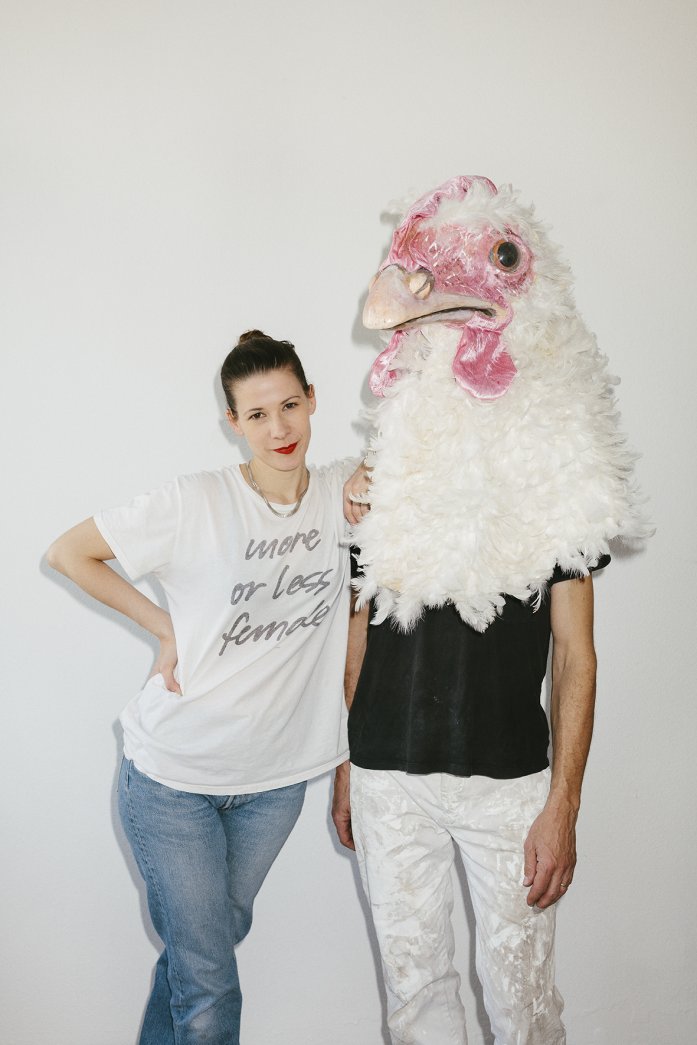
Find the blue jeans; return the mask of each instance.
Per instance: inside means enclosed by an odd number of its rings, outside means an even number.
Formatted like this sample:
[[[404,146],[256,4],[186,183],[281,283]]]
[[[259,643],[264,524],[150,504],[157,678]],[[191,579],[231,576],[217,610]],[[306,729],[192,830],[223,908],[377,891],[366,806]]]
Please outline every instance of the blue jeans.
[[[166,787],[139,772],[130,760],[123,759],[119,782],[119,810],[123,827],[146,885],[151,920],[165,947],[156,967],[154,986],[146,1009],[139,1045],[239,1045],[241,998],[234,948],[249,932],[255,895],[298,818],[304,800],[305,782],[269,791],[235,796],[194,794]]]

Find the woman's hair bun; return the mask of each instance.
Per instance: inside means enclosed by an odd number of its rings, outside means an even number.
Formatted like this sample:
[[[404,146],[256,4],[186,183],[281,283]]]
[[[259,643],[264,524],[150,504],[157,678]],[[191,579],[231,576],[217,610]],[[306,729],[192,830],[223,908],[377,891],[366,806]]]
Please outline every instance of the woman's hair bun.
[[[291,342],[284,340],[278,341],[257,329],[245,331],[239,338],[237,345],[228,354],[221,369],[221,379],[228,406],[233,416],[236,416],[234,389],[236,383],[256,374],[261,374],[276,370],[289,370],[296,377],[306,396],[310,394],[310,386],[307,381],[301,362]]]
[[[241,334],[238,339],[238,344],[242,344],[253,339],[270,339],[268,335],[257,329],[251,329],[253,330],[248,330]]]

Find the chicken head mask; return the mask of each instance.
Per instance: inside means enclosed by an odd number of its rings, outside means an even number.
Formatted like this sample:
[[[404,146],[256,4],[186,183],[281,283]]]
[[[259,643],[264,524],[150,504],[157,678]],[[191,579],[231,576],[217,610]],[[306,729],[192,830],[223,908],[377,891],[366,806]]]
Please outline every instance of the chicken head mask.
[[[538,602],[556,565],[581,577],[607,553],[610,539],[641,540],[650,534],[632,476],[634,459],[619,431],[612,377],[607,373],[606,360],[575,308],[569,271],[530,208],[523,207],[509,186],[498,190],[488,178],[458,176],[413,203],[394,234],[389,254],[371,285],[364,311],[365,326],[383,331],[390,341],[371,367],[370,388],[379,401],[373,417],[371,509],[357,529],[356,540],[361,549],[360,602],[376,598],[376,623],[390,616],[408,630],[425,608],[453,603],[465,622],[483,631],[502,608],[506,596]]]

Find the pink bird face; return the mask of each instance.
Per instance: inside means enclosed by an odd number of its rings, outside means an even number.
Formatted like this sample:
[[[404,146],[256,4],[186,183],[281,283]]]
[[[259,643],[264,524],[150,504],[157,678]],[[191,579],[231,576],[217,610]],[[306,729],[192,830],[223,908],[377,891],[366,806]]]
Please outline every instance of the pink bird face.
[[[462,330],[453,362],[453,376],[469,393],[483,399],[495,399],[506,391],[516,374],[515,364],[502,345],[501,334],[511,320],[510,298],[525,288],[532,279],[532,252],[513,230],[502,230],[479,222],[470,228],[444,216],[442,221],[437,220],[442,201],[463,199],[474,180],[485,185],[491,196],[497,191],[488,179],[462,178],[453,179],[415,203],[394,235],[390,251],[373,282],[364,311],[364,324],[373,329],[394,329],[396,333],[387,349],[376,359],[371,375],[371,390],[380,397],[399,375],[390,365],[404,336],[410,329],[439,321]]]

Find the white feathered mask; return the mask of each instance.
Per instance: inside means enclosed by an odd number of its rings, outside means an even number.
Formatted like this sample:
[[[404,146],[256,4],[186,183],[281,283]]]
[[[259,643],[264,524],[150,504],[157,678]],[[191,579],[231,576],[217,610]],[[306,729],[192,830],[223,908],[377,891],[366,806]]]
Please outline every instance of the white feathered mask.
[[[634,459],[619,430],[612,378],[594,339],[575,310],[570,273],[530,208],[523,208],[509,186],[498,189],[485,177],[456,177],[414,203],[394,235],[390,252],[372,284],[364,312],[364,325],[394,335],[371,369],[371,390],[381,400],[374,417],[371,508],[354,535],[361,550],[360,602],[376,596],[376,623],[390,615],[405,629],[412,627],[424,609],[453,602],[464,621],[483,631],[503,606],[505,595],[538,601],[556,565],[582,576],[607,552],[610,539],[640,540],[650,535],[632,475]]]

